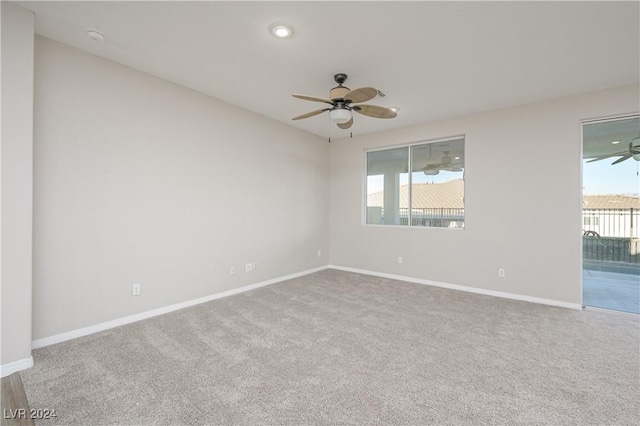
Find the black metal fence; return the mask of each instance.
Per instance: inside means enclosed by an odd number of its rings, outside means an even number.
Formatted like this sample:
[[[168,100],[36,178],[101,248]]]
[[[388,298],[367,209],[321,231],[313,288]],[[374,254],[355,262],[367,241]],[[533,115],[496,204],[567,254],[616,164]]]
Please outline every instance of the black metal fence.
[[[459,228],[464,228],[464,208],[413,208],[411,211],[411,225],[414,226],[438,227]],[[407,225],[409,220],[409,208],[399,208],[400,220],[400,224]]]
[[[640,209],[628,208],[630,209],[583,209],[582,222],[584,235],[602,237],[629,238],[636,239],[640,238]],[[412,208],[411,213],[411,226],[464,228],[465,212],[463,208]],[[409,225],[409,208],[399,208],[399,225]],[[380,224],[384,215],[384,209],[379,209]]]
[[[640,264],[640,240],[633,238],[607,237],[600,237],[588,235],[583,237],[583,259],[604,262],[620,262],[625,263]]]
[[[588,261],[608,262],[640,264],[640,242],[638,230],[638,221],[640,217],[639,209],[630,208],[626,209],[583,209],[583,260]]]

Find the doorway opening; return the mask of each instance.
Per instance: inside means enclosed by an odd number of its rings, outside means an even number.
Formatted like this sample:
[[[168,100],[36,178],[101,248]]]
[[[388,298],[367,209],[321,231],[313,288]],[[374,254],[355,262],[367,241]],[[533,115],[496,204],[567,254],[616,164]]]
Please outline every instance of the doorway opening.
[[[629,116],[583,122],[582,134],[583,144],[583,203],[582,216],[583,306],[640,314],[640,124],[640,114]]]

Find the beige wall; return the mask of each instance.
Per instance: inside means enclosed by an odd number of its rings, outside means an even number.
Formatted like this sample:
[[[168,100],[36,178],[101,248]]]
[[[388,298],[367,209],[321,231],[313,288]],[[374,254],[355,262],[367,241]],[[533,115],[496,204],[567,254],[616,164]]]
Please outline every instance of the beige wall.
[[[38,339],[328,264],[328,173],[329,145],[326,140],[151,76],[38,36],[36,40],[34,211],[34,309],[33,338]],[[258,271],[244,273],[244,263],[258,262]],[[131,297],[132,284],[141,283],[142,295]],[[233,276],[228,272],[231,264],[237,269]]]
[[[42,338],[331,263],[336,265],[580,304],[580,119],[634,112],[639,109],[638,85],[353,138],[333,143],[165,81],[41,37],[36,37],[35,74],[33,265],[33,340]],[[466,229],[461,231],[362,226],[364,149],[458,135],[466,134]],[[31,312],[14,303],[5,313],[7,292],[19,288],[17,300],[24,302],[31,297],[29,286],[5,286],[5,265],[10,260],[2,250],[3,364],[29,355]],[[531,203],[554,206],[553,220],[538,228],[539,221],[553,218],[550,213],[530,208]],[[5,239],[5,156],[3,152],[3,250]],[[244,263],[258,262],[259,270],[245,274]],[[131,285],[141,283],[142,295],[131,297]],[[507,278],[497,279],[498,267],[507,269]],[[4,324],[22,324],[7,334]],[[30,229],[15,233],[26,242]],[[30,192],[24,188],[15,193],[29,199]],[[21,344],[4,344],[13,335]],[[20,174],[25,180],[31,170],[21,168]],[[3,151],[5,146],[5,118],[3,110]],[[397,256],[405,257],[402,266],[396,263]]]
[[[2,91],[1,196],[1,329],[2,337],[1,364],[5,365],[31,358],[32,277],[32,194],[33,110],[33,62],[34,40],[34,17],[32,13],[3,0],[1,4],[2,25],[1,31],[2,71],[1,87]]]
[[[331,189],[330,204],[331,238],[330,262],[334,265],[552,300],[571,303],[581,303],[581,161],[580,120],[639,111],[639,86],[631,86],[578,96],[511,108],[397,130],[336,141],[331,144]],[[466,230],[362,226],[365,157],[363,150],[457,135],[466,134],[465,159]],[[497,268],[506,268],[506,278],[497,278]],[[397,264],[397,256],[403,256],[403,264]]]

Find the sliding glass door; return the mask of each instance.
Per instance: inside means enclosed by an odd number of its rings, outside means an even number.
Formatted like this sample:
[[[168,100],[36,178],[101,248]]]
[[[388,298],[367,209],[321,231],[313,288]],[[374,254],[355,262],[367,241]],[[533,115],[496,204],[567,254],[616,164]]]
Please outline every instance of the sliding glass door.
[[[582,212],[583,244],[583,302],[585,306],[640,314],[640,179],[639,175],[640,161],[640,116],[628,116],[622,118],[584,122],[583,127],[583,208]]]

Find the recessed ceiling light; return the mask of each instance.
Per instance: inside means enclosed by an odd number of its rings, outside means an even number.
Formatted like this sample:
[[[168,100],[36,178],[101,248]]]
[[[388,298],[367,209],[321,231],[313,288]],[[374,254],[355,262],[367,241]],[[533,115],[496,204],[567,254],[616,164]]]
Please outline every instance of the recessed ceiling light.
[[[293,34],[293,29],[290,27],[286,25],[279,23],[275,24],[272,24],[270,28],[271,33],[275,36],[279,38],[287,38],[292,36]]]
[[[614,144],[618,144],[621,142],[619,141],[613,141],[610,143]]]
[[[456,156],[458,157],[454,157],[455,160],[458,160],[462,157]]]
[[[101,33],[95,30],[87,30],[86,32],[87,36],[93,40],[98,41],[103,41],[105,40],[105,36]]]
[[[399,111],[399,107],[389,107],[390,110],[394,112],[398,112]]]

